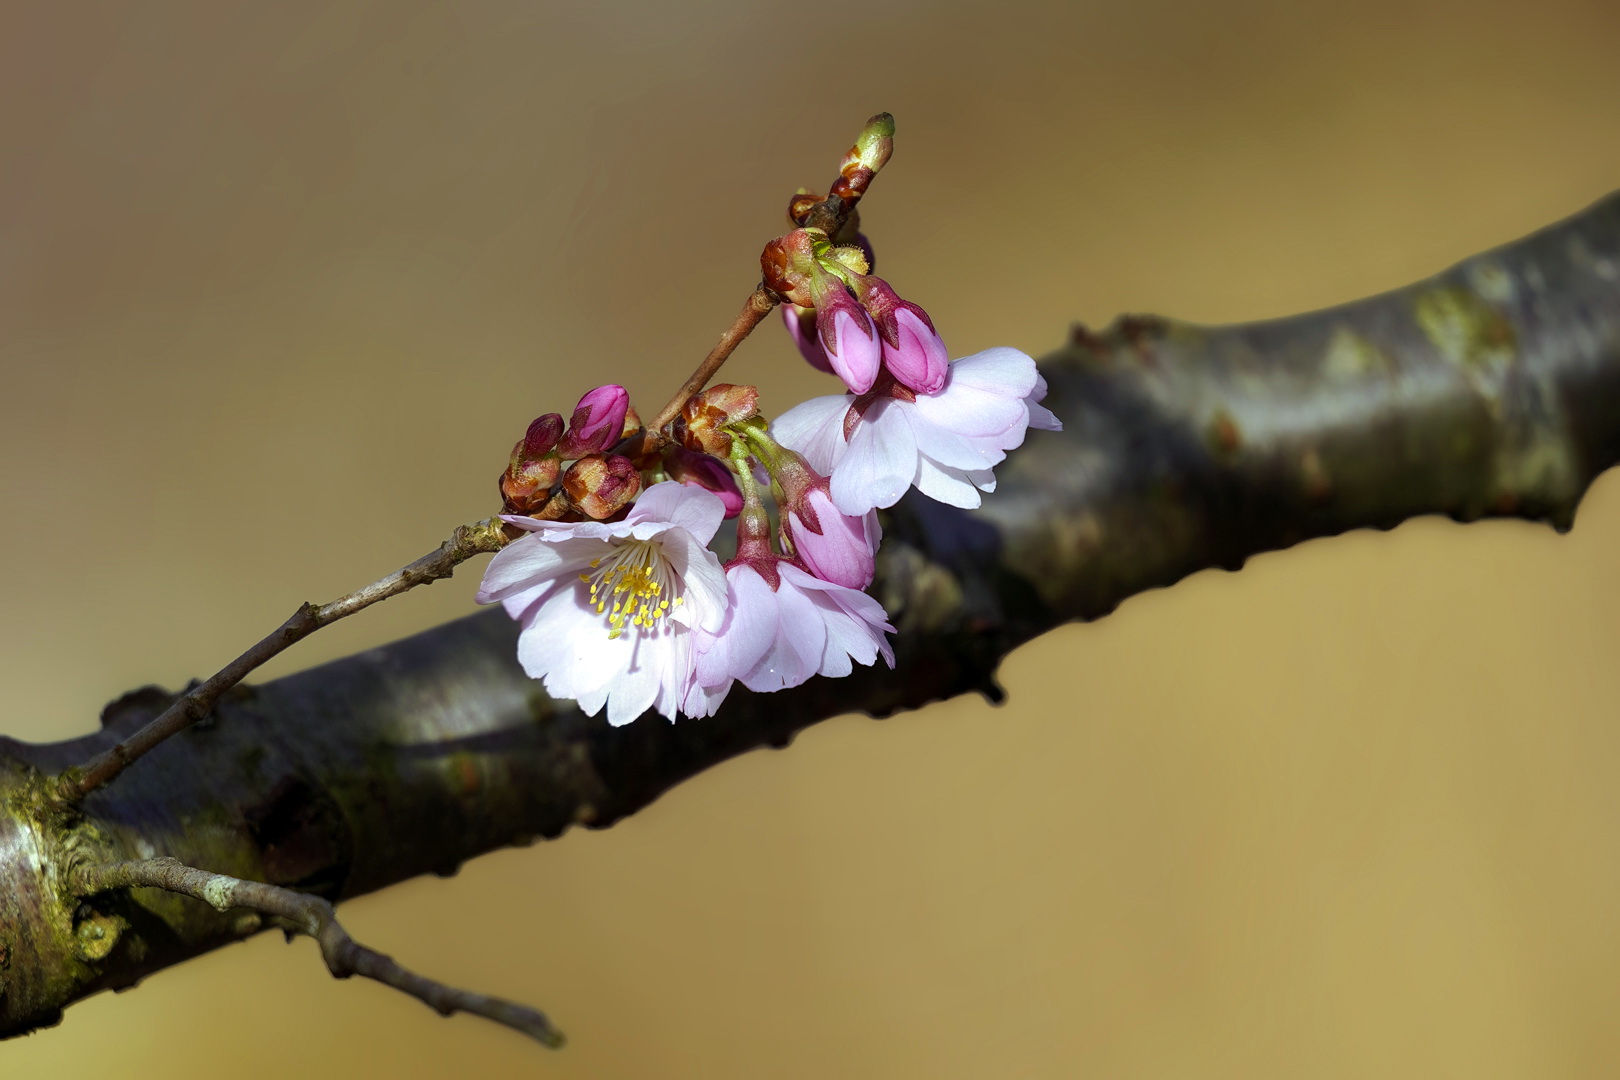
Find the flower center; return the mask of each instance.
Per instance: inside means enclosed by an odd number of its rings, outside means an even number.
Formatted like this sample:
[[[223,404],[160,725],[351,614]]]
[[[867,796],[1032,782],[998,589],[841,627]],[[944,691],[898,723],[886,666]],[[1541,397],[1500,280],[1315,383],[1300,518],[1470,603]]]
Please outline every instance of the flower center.
[[[678,584],[656,541],[629,539],[615,545],[609,553],[590,562],[592,573],[578,575],[589,587],[590,602],[598,613],[607,615],[610,640],[620,638],[627,625],[645,630],[652,630],[670,610],[683,604],[685,597],[665,595],[674,593]]]

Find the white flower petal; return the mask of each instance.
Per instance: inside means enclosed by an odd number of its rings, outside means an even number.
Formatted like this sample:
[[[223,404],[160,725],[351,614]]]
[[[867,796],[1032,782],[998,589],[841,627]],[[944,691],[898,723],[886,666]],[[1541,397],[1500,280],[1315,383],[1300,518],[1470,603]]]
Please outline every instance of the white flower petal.
[[[1033,359],[1022,351],[1008,347],[996,347],[955,361],[950,368],[952,383],[957,382],[1000,395],[1021,399],[1029,395],[1034,389],[1039,376]]]
[[[843,436],[843,420],[853,399],[846,394],[810,399],[791,409],[774,420],[770,426],[770,433],[780,444],[801,454],[812,468],[823,475],[830,475],[848,448]]]
[[[943,429],[962,435],[980,437],[997,436],[1017,427],[1021,436],[1028,414],[1020,394],[990,390],[953,378],[940,393],[933,395],[919,395],[914,405],[917,413]]]
[[[632,527],[658,522],[674,528],[683,529],[704,545],[710,542],[724,517],[724,503],[715,495],[698,486],[666,481],[651,486],[638,498],[625,520]]]
[[[599,710],[610,685],[631,660],[631,643],[627,636],[609,640],[607,622],[589,608],[582,609],[576,590],[562,590],[544,604],[519,637],[519,659],[530,676],[544,679],[548,693],[555,697],[575,700],[588,715]]]
[[[913,483],[921,493],[939,502],[966,509],[976,508],[981,504],[981,498],[978,489],[968,478],[966,470],[940,464],[927,457],[919,457]]]
[[[779,614],[777,631],[768,650],[758,663],[738,678],[750,689],[760,692],[769,692],[799,685],[816,672],[825,640],[825,625],[818,616],[814,605],[804,593],[784,583],[775,594]]]
[[[613,726],[622,726],[638,718],[650,708],[658,697],[666,666],[672,658],[668,654],[674,651],[673,631],[648,634],[626,634],[623,639],[632,641],[632,660],[615,680],[607,700],[609,724]]]
[[[1064,429],[1060,420],[1049,410],[1033,398],[1026,401],[1029,412],[1028,426],[1039,430],[1060,431]]]
[[[527,613],[534,609],[560,587],[564,587],[562,582],[556,579],[548,579],[534,586],[510,594],[499,601],[509,616],[521,622],[526,621]]]
[[[915,434],[918,453],[948,466],[965,469],[991,468],[1005,458],[1005,454],[992,439],[970,437],[942,427],[932,421],[919,409],[912,407],[905,410]],[[1019,403],[1017,411],[1021,418],[1025,411]]]
[[[495,555],[486,567],[476,597],[478,603],[485,604],[501,600],[517,592],[527,590],[539,583],[565,575],[572,566],[586,564],[604,549],[597,541],[579,541],[568,544],[550,544],[543,542],[538,534],[527,534],[513,541]]]
[[[872,509],[893,505],[906,490],[916,469],[917,446],[911,424],[894,399],[883,399],[874,403],[856,427],[847,451],[832,474],[830,492],[834,502],[844,514],[860,517]]]
[[[715,639],[712,653],[705,653],[698,658],[697,680],[706,685],[718,685],[754,668],[770,648],[778,633],[778,607],[775,593],[757,572],[746,566],[737,566],[726,574],[730,587],[730,603],[725,622]]]
[[[723,621],[728,605],[727,583],[717,556],[699,541],[683,530],[671,530],[663,535],[660,542],[661,551],[673,571],[681,580],[680,593],[684,603],[671,609],[668,617],[677,624],[701,628],[711,632],[718,629]]]
[[[729,693],[734,681],[728,678],[721,685],[714,687],[704,687],[694,683],[688,688],[682,701],[680,711],[689,717],[695,718],[712,716]]]

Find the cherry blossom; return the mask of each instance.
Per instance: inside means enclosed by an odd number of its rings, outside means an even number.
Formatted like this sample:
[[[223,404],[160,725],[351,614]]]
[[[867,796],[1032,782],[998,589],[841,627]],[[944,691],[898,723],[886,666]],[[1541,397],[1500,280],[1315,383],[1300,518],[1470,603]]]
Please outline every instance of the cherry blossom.
[[[893,632],[880,603],[864,593],[823,580],[784,559],[774,557],[766,559],[737,559],[725,569],[730,598],[725,621],[716,631],[700,629],[693,632],[698,656],[694,678],[683,704],[683,711],[692,716],[712,715],[737,680],[756,692],[770,692],[796,686],[818,674],[836,678],[850,674],[854,664],[872,665],[880,654],[892,669],[894,653],[884,634]]]
[[[476,598],[481,603],[500,602],[521,625],[517,654],[527,674],[543,681],[549,695],[575,700],[583,712],[593,716],[606,705],[610,724],[625,725],[651,707],[673,721],[691,685],[696,655],[692,647],[695,632],[719,632],[727,616],[727,584],[717,557],[707,547],[721,523],[725,508],[720,498],[696,486],[665,481],[647,488],[622,521],[561,523],[514,516],[503,519],[527,532],[498,553],[487,567]]]
[[[978,507],[982,493],[995,490],[994,466],[1023,441],[1028,427],[1061,431],[1061,423],[1040,403],[1047,389],[1031,358],[1017,349],[998,347],[953,362],[938,393],[916,393],[897,384],[887,384],[868,394],[819,397],[800,404],[778,418],[770,430],[779,443],[802,454],[813,470],[830,475],[830,498],[841,512],[855,517],[895,503],[909,486],[940,502],[966,508]]]

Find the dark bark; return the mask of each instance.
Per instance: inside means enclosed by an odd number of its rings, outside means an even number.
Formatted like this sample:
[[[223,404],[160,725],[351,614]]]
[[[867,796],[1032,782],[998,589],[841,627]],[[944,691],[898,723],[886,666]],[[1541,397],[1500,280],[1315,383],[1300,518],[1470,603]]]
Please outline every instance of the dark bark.
[[[1620,196],[1576,218],[1412,287],[1330,310],[1272,322],[1213,328],[1128,316],[1100,335],[1076,327],[1070,343],[1041,363],[1064,434],[1035,433],[1000,471],[1001,489],[974,513],[908,498],[889,515],[875,590],[899,626],[896,673],[870,669],[766,697],[735,690],[717,717],[672,725],[653,715],[618,730],[549,699],[514,663],[515,626],[497,611],[476,615],[391,645],[225,697],[207,721],[169,741],[86,801],[81,814],[49,808],[47,776],[106,749],[173,700],[158,689],[139,690],[108,707],[100,733],[41,747],[0,741],[0,1031],[13,1035],[58,1020],[62,1006],[256,931],[257,921],[186,898],[142,889],[75,895],[74,867],[170,855],[195,867],[344,899],[426,872],[451,873],[462,861],[495,848],[556,836],[574,822],[606,827],[687,777],[758,745],[784,746],[800,728],[840,713],[886,714],[973,689],[996,697],[993,669],[1012,647],[1067,620],[1101,617],[1128,596],[1307,539],[1438,512],[1462,520],[1515,515],[1567,528],[1589,482],[1620,456]]]

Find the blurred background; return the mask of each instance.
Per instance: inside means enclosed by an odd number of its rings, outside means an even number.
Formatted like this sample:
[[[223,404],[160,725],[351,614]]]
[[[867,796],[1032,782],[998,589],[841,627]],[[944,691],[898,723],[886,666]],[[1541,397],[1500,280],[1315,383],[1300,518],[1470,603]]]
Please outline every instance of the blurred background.
[[[4,729],[40,741],[89,731],[102,704],[132,686],[206,675],[294,609],[374,579],[492,509],[493,480],[527,421],[611,377],[660,402],[732,318],[796,186],[824,189],[861,122],[880,108],[898,116],[897,155],[862,208],[885,277],[930,310],[957,355],[1002,343],[1047,353],[1071,324],[1144,310],[1215,323],[1288,314],[1400,285],[1569,214],[1620,185],[1620,11],[1601,0],[1099,1],[704,3],[12,3],[0,7],[0,559],[8,569],[0,629]],[[1597,483],[1570,536],[1515,521],[1463,527],[1435,519],[1323,541],[1131,600],[1106,621],[1051,633],[1006,661],[1007,706],[963,698],[882,723],[845,717],[705,774],[620,826],[475,860],[452,880],[421,879],[344,907],[357,936],[434,976],[545,1006],[574,1040],[559,1056],[476,1019],[442,1020],[389,990],[327,978],[312,943],[265,936],[72,1008],[61,1027],[0,1046],[4,1076],[169,1076],[176,1060],[216,1062],[237,1076],[888,1077],[1611,1077],[1620,1067],[1619,805],[1620,477]],[[475,572],[324,631],[267,674],[354,652],[469,611]],[[727,378],[758,382],[774,412],[829,388],[771,324],[734,359]]]

